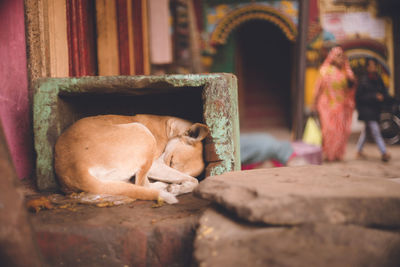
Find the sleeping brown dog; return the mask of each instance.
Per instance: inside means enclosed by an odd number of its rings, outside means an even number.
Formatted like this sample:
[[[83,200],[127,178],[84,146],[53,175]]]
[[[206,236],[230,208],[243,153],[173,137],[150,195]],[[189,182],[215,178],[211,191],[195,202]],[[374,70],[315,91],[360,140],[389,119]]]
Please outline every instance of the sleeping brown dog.
[[[208,135],[209,129],[205,124],[193,123],[176,117],[149,115],[142,114],[133,116],[105,115],[83,118],[72,125],[58,139],[55,148],[55,171],[64,192],[78,192],[82,191],[95,194],[124,195],[135,199],[150,200],[164,199],[168,204],[177,202],[176,195],[192,191],[199,181],[193,177],[200,174],[204,168],[202,140]],[[148,177],[160,182],[149,183]],[[129,181],[135,175],[135,185]]]

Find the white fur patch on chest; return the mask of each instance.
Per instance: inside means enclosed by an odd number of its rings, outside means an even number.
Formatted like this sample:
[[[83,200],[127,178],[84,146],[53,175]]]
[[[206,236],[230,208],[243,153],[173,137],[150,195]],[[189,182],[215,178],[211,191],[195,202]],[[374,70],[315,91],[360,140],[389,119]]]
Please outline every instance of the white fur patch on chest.
[[[124,169],[115,169],[117,168],[109,169],[105,168],[101,166],[96,166],[89,168],[89,170],[88,170],[90,174],[91,175],[102,181],[123,181],[128,182],[133,175],[134,175],[136,171],[133,172],[132,170]]]

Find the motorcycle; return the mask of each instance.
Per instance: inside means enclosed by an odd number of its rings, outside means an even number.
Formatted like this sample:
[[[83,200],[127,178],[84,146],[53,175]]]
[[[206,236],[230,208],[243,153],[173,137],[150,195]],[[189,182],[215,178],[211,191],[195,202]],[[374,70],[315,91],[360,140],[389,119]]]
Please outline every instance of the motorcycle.
[[[380,123],[379,121],[382,136],[386,143],[390,145],[400,143],[400,102],[393,98],[389,98],[391,99],[386,100],[384,104],[382,112],[380,116]]]

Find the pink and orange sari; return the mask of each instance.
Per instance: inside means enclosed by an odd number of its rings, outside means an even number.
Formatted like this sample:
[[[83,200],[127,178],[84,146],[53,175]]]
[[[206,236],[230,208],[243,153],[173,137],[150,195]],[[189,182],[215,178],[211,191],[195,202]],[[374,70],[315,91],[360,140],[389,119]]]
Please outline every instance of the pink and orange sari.
[[[333,59],[344,51],[339,47],[335,47],[330,52],[320,68],[320,75],[315,86],[316,106],[320,117],[323,142],[322,147],[325,159],[329,161],[342,160],[346,150],[347,142],[351,132],[351,128],[352,116],[355,105],[354,97],[355,93],[354,87],[349,88],[348,83],[349,78],[354,80],[354,74],[351,69],[348,60],[346,59],[341,69],[332,64]]]

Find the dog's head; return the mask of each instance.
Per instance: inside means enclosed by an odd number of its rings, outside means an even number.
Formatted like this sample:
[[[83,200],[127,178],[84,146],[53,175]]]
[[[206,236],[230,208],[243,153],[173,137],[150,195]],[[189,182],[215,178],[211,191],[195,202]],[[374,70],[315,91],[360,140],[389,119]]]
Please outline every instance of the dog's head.
[[[204,169],[203,150],[202,140],[208,135],[209,131],[208,127],[206,125],[199,123],[195,123],[183,134],[172,139],[168,143],[165,149],[164,158],[165,164],[181,172],[189,175],[194,177],[199,175]]]

